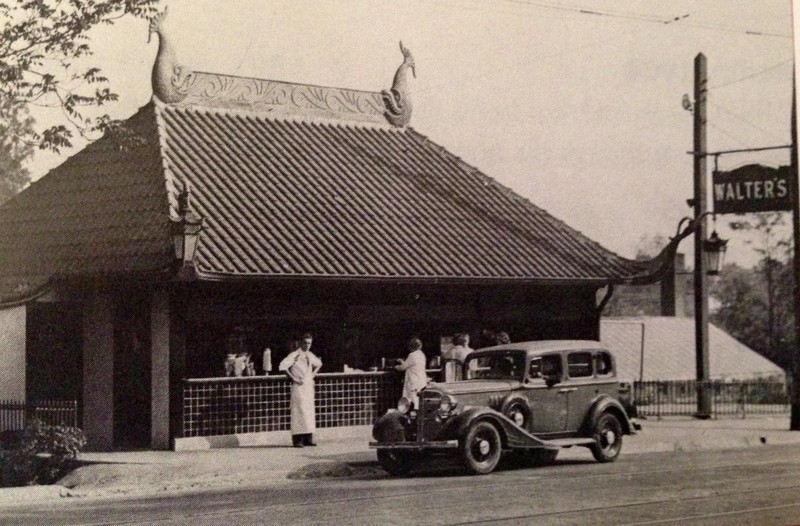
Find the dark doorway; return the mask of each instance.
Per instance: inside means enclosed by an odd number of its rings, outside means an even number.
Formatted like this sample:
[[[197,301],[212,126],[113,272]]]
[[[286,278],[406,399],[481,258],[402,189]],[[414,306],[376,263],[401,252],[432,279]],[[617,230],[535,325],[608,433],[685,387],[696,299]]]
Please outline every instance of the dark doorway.
[[[33,302],[28,310],[26,325],[27,340],[26,387],[28,401],[60,400],[79,401],[79,409],[82,398],[82,370],[83,366],[81,350],[81,310],[79,305],[60,302]]]

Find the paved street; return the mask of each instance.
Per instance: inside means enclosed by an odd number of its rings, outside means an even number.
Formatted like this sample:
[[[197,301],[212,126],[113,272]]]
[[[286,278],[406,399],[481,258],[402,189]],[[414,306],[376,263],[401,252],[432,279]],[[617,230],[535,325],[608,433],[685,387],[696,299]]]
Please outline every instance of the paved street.
[[[794,445],[744,449],[734,452],[728,450],[660,453],[622,456],[615,464],[600,464],[580,455],[567,455],[554,466],[542,468],[516,468],[510,465],[488,476],[469,477],[446,461],[402,480],[370,475],[374,461],[357,462],[354,468],[365,468],[362,476],[295,481],[289,484],[264,488],[222,489],[191,494],[133,498],[122,500],[82,499],[7,508],[2,512],[4,524],[208,524],[478,524],[666,524],[797,524],[800,520],[800,448]]]

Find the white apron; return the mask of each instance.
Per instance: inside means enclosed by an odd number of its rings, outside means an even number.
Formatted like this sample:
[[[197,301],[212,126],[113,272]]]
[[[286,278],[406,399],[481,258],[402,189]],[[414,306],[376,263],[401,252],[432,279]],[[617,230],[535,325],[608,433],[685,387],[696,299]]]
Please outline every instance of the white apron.
[[[293,382],[291,384],[291,434],[307,434],[314,433],[316,428],[315,421],[314,381],[312,371],[312,366],[321,367],[321,361],[309,351],[304,352],[296,351],[287,356],[278,369],[285,370],[292,367],[292,373],[303,380],[303,384],[299,385]]]

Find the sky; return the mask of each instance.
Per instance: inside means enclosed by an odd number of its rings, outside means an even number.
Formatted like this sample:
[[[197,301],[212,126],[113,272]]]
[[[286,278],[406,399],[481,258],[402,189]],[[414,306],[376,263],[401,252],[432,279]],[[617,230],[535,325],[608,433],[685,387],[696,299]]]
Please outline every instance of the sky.
[[[692,116],[681,104],[682,95],[693,93],[695,55],[702,52],[708,59],[708,150],[715,151],[789,144],[793,54],[791,0],[456,0],[169,0],[167,28],[180,62],[193,70],[374,91],[389,88],[401,58],[399,40],[414,54],[417,78],[410,83],[414,106],[411,127],[619,255],[633,258],[644,237],[673,235],[681,218],[692,213],[685,200],[692,196]],[[157,48],[156,38],[149,45],[147,21],[125,19],[91,33],[95,62],[109,78],[120,99],[110,110],[112,117],[125,119],[151,99],[150,72]],[[730,238],[727,260],[751,266],[756,256],[743,234],[726,228],[733,216],[719,216],[716,223],[720,236]],[[719,169],[725,170],[752,163],[776,166],[789,163],[789,150],[720,156]],[[59,156],[40,152],[30,165],[35,179],[73,153],[74,149]],[[682,242],[681,251],[691,254],[691,240]],[[34,114],[44,123],[50,116]]]

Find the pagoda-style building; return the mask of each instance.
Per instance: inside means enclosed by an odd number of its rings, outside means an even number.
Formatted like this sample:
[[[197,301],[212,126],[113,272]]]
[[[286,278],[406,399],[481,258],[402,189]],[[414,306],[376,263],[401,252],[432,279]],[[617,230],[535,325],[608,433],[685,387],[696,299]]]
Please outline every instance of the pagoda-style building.
[[[616,284],[655,281],[673,258],[676,241],[654,262],[633,261],[614,254],[504,186],[411,127],[414,57],[405,47],[390,90],[361,91],[191,71],[179,67],[158,19],[151,28],[161,39],[153,71],[153,100],[124,122],[124,139],[109,135],[87,146],[0,208],[0,399],[78,399],[83,427],[95,449],[131,446],[170,448],[192,438],[268,431],[288,428],[288,388],[275,369],[297,331],[312,331],[315,351],[325,363],[317,385],[319,426],[365,424],[388,403],[394,373],[377,371],[387,359],[406,355],[405,341],[418,334],[431,360],[455,330],[471,333],[474,347],[494,331],[509,331],[513,340],[598,338],[603,293]],[[252,355],[259,377],[225,378],[224,361],[232,346]],[[270,348],[274,375],[264,375],[263,349]]]

